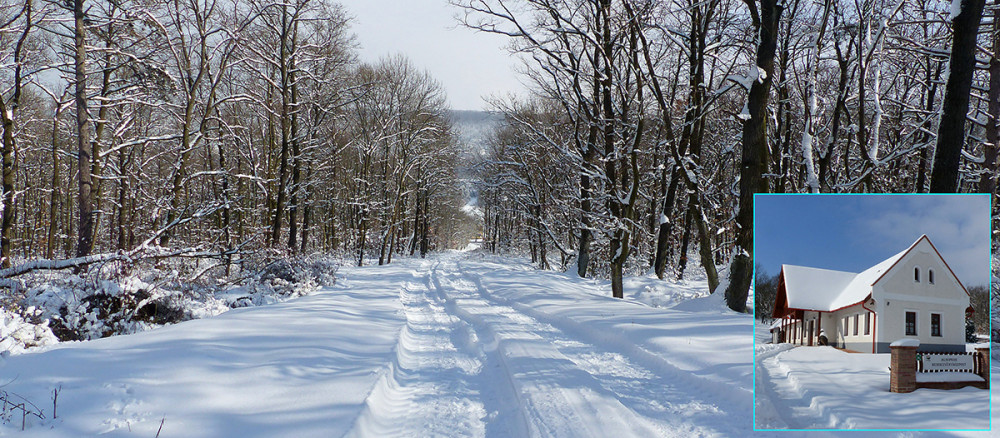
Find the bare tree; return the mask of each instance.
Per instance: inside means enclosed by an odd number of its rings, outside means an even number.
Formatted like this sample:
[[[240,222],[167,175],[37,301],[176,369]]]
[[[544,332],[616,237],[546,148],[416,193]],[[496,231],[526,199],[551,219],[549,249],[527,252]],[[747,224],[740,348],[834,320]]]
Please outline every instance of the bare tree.
[[[984,7],[985,0],[962,0],[957,16],[952,17],[954,33],[949,70],[938,133],[930,185],[930,192],[935,193],[957,192],[959,181],[959,163],[965,143],[965,121],[969,106],[971,90],[976,61],[976,41]]]
[[[725,296],[728,307],[739,312],[744,312],[753,271],[753,194],[767,192],[767,184],[761,177],[766,167],[765,159],[768,150],[767,131],[767,106],[773,76],[778,27],[783,7],[777,0],[761,0],[759,11],[756,2],[746,0],[759,37],[755,63],[748,78],[752,80],[747,97],[747,118],[743,121],[742,152],[740,171],[740,186],[739,206],[736,218],[738,228],[735,251],[730,265],[728,281],[725,287]]]

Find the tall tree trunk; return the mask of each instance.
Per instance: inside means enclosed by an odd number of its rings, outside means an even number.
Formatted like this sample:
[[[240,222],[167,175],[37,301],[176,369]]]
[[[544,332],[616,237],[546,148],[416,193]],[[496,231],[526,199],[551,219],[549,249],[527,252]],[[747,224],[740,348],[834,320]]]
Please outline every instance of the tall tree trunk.
[[[807,94],[804,117],[805,125],[802,136],[801,147],[806,170],[806,183],[811,193],[820,193],[819,179],[816,174],[813,159],[813,145],[817,131],[817,123],[813,122],[818,115],[817,85],[820,59],[823,41],[832,4],[832,0],[825,0],[824,9],[820,24],[820,28],[815,38],[812,48],[813,52],[810,61],[806,87]]]
[[[984,147],[984,161],[983,166],[985,171],[981,176],[979,184],[979,192],[990,194],[992,205],[996,206],[998,169],[997,156],[1000,149],[1000,126],[997,125],[1000,121],[1000,8],[994,9],[993,26],[991,37],[993,55],[989,61],[989,86],[988,93],[989,99],[987,124],[985,129],[987,141]]]
[[[298,24],[296,19],[292,26],[293,30],[291,38],[292,52],[290,58],[290,66],[289,77],[291,89],[291,103],[292,109],[290,131],[293,164],[292,172],[291,196],[288,215],[289,219],[289,236],[288,245],[291,252],[296,252],[298,248],[297,242],[298,228],[297,215],[298,217],[299,186],[301,182],[301,154],[298,133],[298,110],[299,96],[296,76],[296,55]]]
[[[51,181],[51,201],[49,209],[49,222],[47,238],[46,258],[50,260],[55,259],[55,241],[57,232],[62,201],[62,187],[60,179],[60,165],[58,139],[59,139],[59,117],[62,107],[60,103],[56,101],[56,110],[53,117],[51,147],[52,174]]]
[[[654,263],[654,271],[659,279],[664,279],[666,270],[666,264],[668,257],[669,244],[672,231],[672,225],[670,217],[673,212],[673,205],[675,201],[679,177],[678,172],[681,165],[675,164],[671,173],[671,180],[665,196],[660,214]]]
[[[677,279],[679,280],[683,279],[684,271],[686,270],[688,249],[691,233],[692,208],[689,208],[685,214],[683,226],[683,233],[681,243],[680,254],[677,269]]]
[[[127,197],[130,190],[128,179],[123,173],[127,166],[126,151],[120,150],[118,153],[118,191],[117,196],[118,200],[117,205],[117,221],[116,225],[117,231],[117,250],[122,251],[127,250],[127,230],[125,218],[129,209],[127,205]]]
[[[311,202],[310,198],[311,194],[308,186],[302,193],[302,201],[304,205],[303,212],[300,248],[300,252],[305,253],[307,249],[310,226],[311,226]],[[306,181],[312,181],[313,170],[312,169],[312,163],[310,162],[307,167],[307,172]]]
[[[416,191],[414,207],[414,215],[412,237],[409,243],[409,255],[412,256],[414,255],[418,245],[418,241],[420,234],[420,222],[422,214],[421,196],[424,189],[418,187]],[[495,238],[496,240],[495,234],[493,239],[493,251],[495,254],[496,243]],[[420,175],[420,167],[418,166],[417,171],[417,175]],[[494,230],[497,229],[496,223],[499,219],[494,224]]]
[[[100,177],[103,173],[103,167],[101,161],[101,140],[108,122],[111,105],[108,101],[112,91],[112,42],[115,37],[112,26],[108,24],[105,43],[104,64],[100,89],[97,119],[93,122],[94,128],[94,135],[91,139],[91,152],[92,156],[90,168],[90,174],[97,179],[93,181],[92,196],[94,200],[94,210],[97,214],[95,215],[92,228],[94,235],[92,241],[96,240],[96,234],[100,229],[100,222],[104,216],[102,206],[103,181]]]
[[[928,161],[928,154],[932,123],[931,117],[927,117],[927,119],[924,123],[920,142],[924,143],[920,150],[916,186],[913,191],[920,193],[925,192]],[[933,110],[943,63],[938,62],[935,73],[931,73],[930,61],[928,60],[926,82],[932,84],[925,95],[925,110],[929,115]]]
[[[763,158],[767,148],[767,108],[774,68],[774,60],[778,25],[782,9],[777,0],[762,0],[760,4],[759,43],[756,53],[756,68],[762,72],[763,79],[754,81],[748,94],[748,103],[749,119],[744,121],[742,133],[742,157],[740,169],[740,190],[739,205],[736,220],[738,226],[735,249],[730,267],[728,283],[725,292],[726,305],[734,311],[745,312],[747,299],[753,271],[753,196],[755,192],[766,192],[767,185],[762,183],[762,173],[766,167]]]
[[[86,61],[87,55],[85,41],[86,29],[84,21],[84,0],[74,0],[74,20],[75,50],[74,70],[77,129],[78,162],[77,166],[78,178],[78,223],[76,256],[81,257],[89,255],[93,245],[93,205],[92,192],[93,186],[91,174],[92,145],[89,140],[88,111],[86,88]]]
[[[838,94],[833,113],[830,138],[818,161],[820,170],[819,176],[821,189],[827,192],[832,192],[832,185],[830,178],[831,161],[834,154],[834,149],[838,141],[842,116],[847,112],[846,103],[848,96],[848,74],[849,64],[848,59],[844,57],[843,53],[840,48],[840,44],[839,40],[835,40],[834,47],[836,52],[839,69]]]
[[[282,4],[281,32],[279,36],[279,66],[281,102],[280,115],[281,145],[277,195],[274,216],[272,221],[270,242],[273,247],[279,244],[282,218],[284,214],[287,187],[290,138],[290,122],[289,118],[290,110],[290,83],[288,59],[288,32],[289,28],[287,8],[287,4]]]
[[[691,206],[698,232],[698,237],[700,242],[699,249],[700,260],[703,267],[705,269],[707,282],[711,291],[713,291],[719,286],[719,279],[713,255],[712,240],[712,235],[709,230],[700,200],[695,197]]]
[[[590,249],[592,238],[592,225],[590,216],[592,211],[591,184],[590,176],[587,173],[587,169],[582,169],[580,176],[580,190],[581,222],[579,243],[578,247],[577,274],[580,277],[586,277],[590,259]],[[495,253],[495,240],[492,246]]]
[[[13,108],[9,109],[4,101],[4,97],[0,94],[0,118],[2,118],[2,128],[3,132],[2,139],[3,148],[2,153],[2,207],[2,218],[0,228],[0,266],[8,269],[11,265],[11,241],[15,210],[14,189],[14,159],[15,141],[13,133],[14,128],[13,117]]]
[[[423,200],[421,233],[420,248],[420,254],[421,258],[425,258],[429,251],[429,225],[428,221],[429,217],[428,210],[428,201],[429,195],[426,188],[424,190]]]
[[[951,58],[949,64],[949,75],[946,86],[930,184],[930,193],[952,193],[958,191],[960,161],[965,139],[965,122],[969,106],[972,82],[976,61],[975,57],[977,36],[982,16],[985,0],[961,0],[961,11],[953,21],[953,41]]]
[[[13,79],[13,91],[9,105],[0,93],[0,129],[2,129],[2,198],[0,207],[2,214],[0,221],[0,267],[9,268],[11,264],[11,243],[16,210],[14,197],[16,144],[14,136],[14,117],[19,108],[22,89],[23,48],[33,25],[32,10],[33,3],[29,0],[24,2],[23,10],[24,18],[24,27],[15,43],[13,57],[14,64]]]

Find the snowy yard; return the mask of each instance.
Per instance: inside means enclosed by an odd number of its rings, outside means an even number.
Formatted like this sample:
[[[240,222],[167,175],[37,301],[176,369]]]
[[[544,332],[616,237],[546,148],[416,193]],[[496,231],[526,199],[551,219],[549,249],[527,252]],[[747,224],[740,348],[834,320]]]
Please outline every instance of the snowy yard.
[[[756,347],[756,427],[764,429],[990,429],[990,392],[969,387],[957,390],[919,389],[912,394],[889,393],[889,354],[852,354],[830,347],[794,347],[788,344],[762,344],[761,332],[766,327],[758,326],[758,343]],[[997,367],[993,365],[994,377]]]
[[[778,432],[753,432],[752,317],[726,311],[720,297],[677,299],[659,296],[657,303],[680,303],[660,309],[634,300],[655,292],[671,292],[642,278],[630,279],[626,301],[609,298],[607,283],[558,273],[535,271],[521,261],[454,252],[423,259],[402,260],[385,267],[344,268],[337,285],[308,296],[268,306],[232,310],[221,315],[126,336],[57,345],[0,359],[0,389],[27,398],[45,412],[46,420],[28,419],[27,431],[21,434],[19,417],[0,427],[1,436],[62,437],[99,436],[155,436],[162,423],[161,437],[514,436],[677,436],[779,436]],[[963,418],[982,423],[985,390],[954,391],[938,404],[963,403]],[[59,388],[57,419],[51,419],[52,390]],[[677,294],[696,294],[693,284],[678,284]],[[859,424],[863,416],[838,418],[837,422]],[[927,411],[909,411],[910,418],[926,417]]]

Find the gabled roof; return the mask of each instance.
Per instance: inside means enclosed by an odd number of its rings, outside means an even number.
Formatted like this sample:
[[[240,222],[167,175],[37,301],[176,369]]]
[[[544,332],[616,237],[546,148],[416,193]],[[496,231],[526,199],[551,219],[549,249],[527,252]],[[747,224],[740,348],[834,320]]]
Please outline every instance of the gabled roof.
[[[787,304],[788,308],[827,311],[835,309],[834,304],[843,301],[839,298],[844,295],[849,285],[858,274],[847,272],[830,270],[791,265],[782,265],[782,269],[787,297]]]
[[[833,311],[860,303],[866,300],[871,293],[873,284],[878,280],[923,239],[927,239],[927,235],[923,235],[906,249],[860,273],[854,273],[791,265],[782,265],[782,277],[787,309],[797,309],[817,311]]]

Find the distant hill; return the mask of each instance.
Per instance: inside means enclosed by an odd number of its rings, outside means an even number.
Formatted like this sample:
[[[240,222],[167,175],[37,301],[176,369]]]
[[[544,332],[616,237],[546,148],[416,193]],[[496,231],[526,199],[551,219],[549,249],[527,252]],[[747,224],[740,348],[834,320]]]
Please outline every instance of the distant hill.
[[[456,166],[456,171],[462,181],[467,204],[465,210],[470,216],[481,217],[481,213],[478,208],[478,194],[473,182],[475,178],[473,168],[485,155],[489,138],[493,130],[503,119],[503,115],[497,112],[462,110],[452,110],[451,114],[454,130],[460,144],[461,155]]]
[[[454,128],[459,140],[463,145],[463,150],[472,155],[478,155],[484,151],[490,134],[495,126],[503,119],[503,115],[497,112],[464,110],[453,110],[451,113]]]

